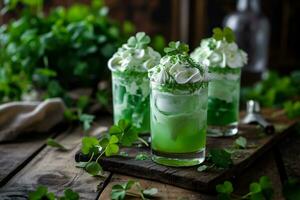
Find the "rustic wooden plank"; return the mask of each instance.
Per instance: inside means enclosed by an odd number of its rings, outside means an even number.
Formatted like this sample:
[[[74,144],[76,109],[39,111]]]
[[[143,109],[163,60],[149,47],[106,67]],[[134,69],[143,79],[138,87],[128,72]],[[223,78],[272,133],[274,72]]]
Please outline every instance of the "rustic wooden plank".
[[[219,170],[203,172],[197,172],[196,167],[177,168],[162,166],[154,163],[150,160],[142,161],[135,160],[135,156],[140,152],[151,154],[149,148],[123,148],[122,150],[128,153],[129,157],[118,157],[118,156],[101,159],[101,163],[104,168],[113,172],[122,173],[128,175],[155,180],[165,183],[193,190],[200,191],[209,192],[214,190],[215,185],[229,178],[240,174],[257,159],[274,146],[277,142],[282,140],[288,134],[295,122],[287,119],[283,116],[278,116],[268,119],[276,125],[277,134],[262,136],[261,130],[254,126],[240,126],[240,130],[239,135],[246,137],[249,144],[255,145],[257,147],[249,148],[242,150],[237,150],[234,154],[234,165],[230,169],[224,170]],[[231,147],[236,137],[231,137],[227,138],[208,138],[207,143],[207,148],[209,149],[217,147],[220,148],[226,148]],[[78,154],[77,160],[82,160],[87,159]],[[271,116],[272,112],[270,111],[266,111],[266,116]]]
[[[54,128],[51,132],[40,134],[30,134],[30,141],[28,134],[22,138],[18,138],[17,142],[11,143],[1,143],[0,146],[0,187],[4,185],[11,177],[23,167],[39,152],[45,147],[45,139],[51,136],[54,136],[60,132],[66,127],[63,123]]]
[[[100,194],[99,200],[106,200],[110,199],[111,189],[113,185],[127,182],[128,180],[132,180],[137,181],[140,183],[143,188],[150,188],[154,187],[158,189],[158,194],[156,195],[157,199],[164,200],[188,200],[211,200],[216,199],[214,196],[203,194],[173,186],[166,184],[154,181],[147,180],[134,177],[127,176],[119,174],[113,174],[112,178],[109,184],[105,187],[104,191]],[[135,198],[127,198],[130,199],[137,199]]]
[[[51,191],[58,195],[62,194],[64,189],[68,187],[72,189],[80,194],[80,199],[95,199],[98,197],[99,193],[111,174],[107,171],[104,178],[98,178],[92,177],[81,169],[75,168],[74,156],[80,147],[80,144],[83,134],[80,128],[74,128],[76,129],[63,133],[56,139],[71,150],[66,152],[59,151],[53,148],[49,147],[44,148],[34,159],[8,182],[5,186],[0,189],[0,199],[26,199],[29,192],[35,189],[39,185],[44,185],[48,187],[50,191]],[[102,128],[103,131],[103,125],[107,126],[107,120],[102,120],[96,125],[97,129],[92,132],[98,132]]]

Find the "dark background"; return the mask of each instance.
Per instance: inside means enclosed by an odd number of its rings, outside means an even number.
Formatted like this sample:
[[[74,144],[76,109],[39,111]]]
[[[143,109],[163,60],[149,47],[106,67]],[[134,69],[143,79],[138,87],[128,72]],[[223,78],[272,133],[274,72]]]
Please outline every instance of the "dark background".
[[[136,31],[144,31],[150,35],[161,34],[165,37],[167,41],[174,40],[181,40],[189,43],[192,48],[196,47],[203,37],[208,37],[211,33],[212,27],[221,26],[224,16],[235,10],[236,0],[105,0],[106,3],[110,10],[110,16],[114,19],[122,23],[126,20],[132,21],[136,27]],[[269,61],[268,68],[280,71],[286,73],[299,68],[300,62],[300,52],[298,48],[300,45],[300,25],[300,13],[296,11],[300,10],[300,1],[294,0],[261,0],[262,10],[269,20],[271,25],[271,38],[269,50]],[[45,11],[52,7],[60,5],[64,6],[68,6],[75,3],[89,3],[89,0],[49,0],[45,1]],[[10,13],[0,18],[0,23],[4,23],[16,14]]]

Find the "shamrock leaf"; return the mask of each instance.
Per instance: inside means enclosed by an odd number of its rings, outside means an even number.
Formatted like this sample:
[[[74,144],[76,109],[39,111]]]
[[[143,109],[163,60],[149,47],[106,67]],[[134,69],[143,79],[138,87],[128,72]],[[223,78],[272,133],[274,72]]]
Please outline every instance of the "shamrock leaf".
[[[67,151],[68,149],[55,140],[51,138],[48,138],[46,144],[47,142],[47,145],[55,148],[59,148],[58,149],[63,151]]]
[[[90,162],[86,165],[85,170],[90,174],[94,176],[101,174],[100,175],[104,174],[103,173],[103,170],[99,163],[93,161],[91,162]]]
[[[135,183],[135,181],[129,180],[129,181],[123,184],[117,184],[112,186],[111,197],[112,200],[121,200],[125,199],[126,193],[129,189],[130,190]]]
[[[237,138],[234,143],[236,147],[237,146],[239,148],[243,148],[243,149],[247,147],[247,139],[241,136]]]
[[[92,155],[93,153],[95,154],[99,154],[99,149],[100,145],[99,140],[95,137],[83,137],[82,142],[81,152],[86,155]]]
[[[84,131],[86,131],[90,129],[91,128],[91,124],[93,123],[95,116],[87,114],[80,114],[79,118],[80,122],[84,125],[83,126]]]
[[[38,186],[38,188],[34,191],[29,193],[29,200],[43,200],[41,199],[50,200],[55,200],[55,196],[54,193],[48,192],[48,191],[47,187],[43,186]]]
[[[171,41],[173,42],[170,42],[168,47],[164,48],[164,52],[169,55],[183,54],[187,54],[189,50],[189,46],[186,44],[182,43],[178,41],[177,42]]]
[[[129,47],[136,48],[145,48],[151,41],[150,37],[143,32],[139,32],[134,36],[130,37],[127,42],[127,44]]]
[[[114,135],[113,134],[110,138],[105,150],[105,155],[108,156],[116,155],[119,151],[119,146],[117,144],[119,141],[118,137]]]
[[[112,126],[109,131],[110,135],[114,135],[118,137],[119,142],[124,146],[131,146],[138,138],[138,133],[135,127],[129,122],[125,120],[120,120],[117,125]]]
[[[146,153],[138,153],[135,158],[135,160],[149,160],[150,158],[150,156]]]
[[[231,158],[231,154],[227,151],[223,149],[211,149],[209,152],[211,160],[216,166],[216,167],[225,168],[229,168],[233,163],[232,159]]]
[[[223,30],[220,28],[214,28],[213,31],[213,38],[218,41],[223,40],[225,40],[229,43],[231,43],[235,41],[235,36],[233,32],[229,27],[225,27]]]
[[[227,181],[226,180],[223,184],[219,184],[216,186],[216,190],[218,193],[218,199],[221,200],[231,200],[231,195],[233,191],[233,187],[231,182]]]
[[[79,194],[68,188],[65,190],[64,191],[64,196],[59,199],[61,200],[79,200]]]

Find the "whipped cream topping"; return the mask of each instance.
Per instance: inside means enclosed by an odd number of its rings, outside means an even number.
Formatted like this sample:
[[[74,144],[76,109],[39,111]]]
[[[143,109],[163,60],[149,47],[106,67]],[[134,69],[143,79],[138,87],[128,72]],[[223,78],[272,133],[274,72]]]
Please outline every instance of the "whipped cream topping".
[[[193,66],[190,61],[191,62],[193,62],[188,55],[183,55],[180,54],[176,55],[167,55],[165,56],[161,59],[159,64],[153,68],[149,70],[149,77],[151,81],[162,84],[172,83],[183,84],[193,83],[206,81],[206,77],[204,75],[200,70],[200,66],[198,66],[195,62]],[[199,67],[195,67],[195,65],[197,66]]]
[[[137,35],[128,39],[127,44],[123,44],[108,62],[108,66],[110,70],[115,71],[123,72],[125,71],[146,72],[153,67],[158,64],[161,57],[159,53],[154,50],[150,47],[148,45],[150,41],[150,38],[142,32],[143,33],[137,33]],[[143,40],[146,37],[148,37],[145,43]],[[133,44],[132,40],[135,42]]]
[[[213,38],[208,38],[210,39],[203,39],[199,47],[197,48],[191,53],[191,57],[197,62],[201,65],[203,65],[207,67],[218,67],[223,68],[227,67],[232,68],[242,68],[246,63],[247,65],[247,55],[243,50],[239,49],[236,43],[234,42],[228,42],[224,39],[222,40],[218,40],[218,41]]]

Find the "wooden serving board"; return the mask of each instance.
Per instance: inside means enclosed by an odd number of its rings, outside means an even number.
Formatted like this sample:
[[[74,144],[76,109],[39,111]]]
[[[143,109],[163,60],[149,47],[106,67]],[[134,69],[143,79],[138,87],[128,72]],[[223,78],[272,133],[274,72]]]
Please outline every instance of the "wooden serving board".
[[[183,167],[179,168],[163,166],[155,163],[150,160],[136,160],[135,157],[137,154],[142,152],[151,155],[150,149],[145,147],[139,147],[121,148],[121,150],[129,154],[125,157],[120,156],[104,157],[99,161],[105,170],[148,179],[153,180],[197,191],[206,192],[214,191],[216,184],[222,183],[222,182],[240,174],[263,154],[269,150],[292,131],[296,124],[296,121],[287,120],[283,115],[276,116],[273,111],[267,111],[264,116],[269,116],[268,120],[275,124],[276,133],[269,135],[265,135],[259,127],[251,125],[241,125],[239,129],[239,133],[237,137],[215,138],[207,138],[207,149],[216,148],[228,148],[232,147],[235,139],[239,136],[247,138],[249,147],[245,149],[240,149],[235,151],[232,156],[233,160],[233,166],[228,169],[216,170],[212,169],[204,172],[198,172],[197,170],[198,166],[190,167]],[[75,156],[75,161],[87,161],[88,158],[83,155],[78,151]]]

